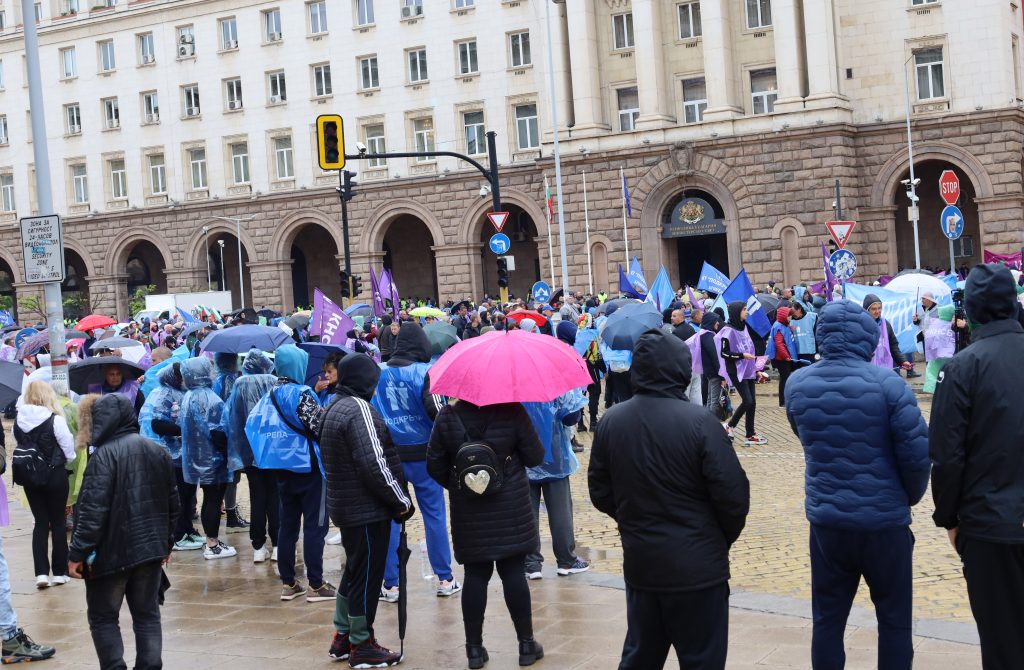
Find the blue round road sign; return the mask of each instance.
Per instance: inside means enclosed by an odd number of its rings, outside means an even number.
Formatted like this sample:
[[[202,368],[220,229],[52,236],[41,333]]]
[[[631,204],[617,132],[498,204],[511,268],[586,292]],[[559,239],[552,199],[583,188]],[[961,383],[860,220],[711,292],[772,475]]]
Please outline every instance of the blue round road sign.
[[[964,229],[964,217],[962,211],[956,206],[950,205],[943,210],[940,216],[940,226],[944,235],[951,240],[956,240],[962,236]]]
[[[855,273],[857,269],[857,262],[854,254],[848,250],[844,249],[839,249],[831,254],[828,261],[830,270],[835,277],[840,280],[845,281],[851,278]]]
[[[534,300],[541,303],[546,303],[550,300],[551,294],[551,288],[546,282],[538,281],[532,286],[531,293]]]
[[[490,238],[489,245],[492,252],[499,255],[505,254],[509,251],[511,243],[509,237],[502,233],[497,233]]]

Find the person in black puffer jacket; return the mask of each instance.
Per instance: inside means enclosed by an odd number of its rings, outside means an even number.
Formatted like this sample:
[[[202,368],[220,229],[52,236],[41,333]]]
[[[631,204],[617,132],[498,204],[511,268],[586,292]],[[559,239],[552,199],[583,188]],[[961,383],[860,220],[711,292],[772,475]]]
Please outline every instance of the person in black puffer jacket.
[[[398,455],[383,419],[369,402],[376,391],[380,369],[371,358],[364,356],[346,356],[339,362],[336,395],[321,422],[320,448],[327,484],[328,509],[332,522],[340,528],[346,557],[345,570],[336,595],[335,625],[336,632],[328,655],[337,660],[348,659],[353,667],[383,667],[400,663],[403,657],[376,644],[373,627],[378,601],[377,590],[383,578],[393,520],[403,522],[412,516],[414,510]]]
[[[502,581],[506,601],[519,641],[519,665],[530,665],[543,656],[543,650],[533,637],[531,599],[525,573],[526,555],[539,552],[538,526],[531,507],[530,487],[525,468],[538,466],[543,462],[545,453],[528,414],[519,403],[479,407],[460,400],[454,405],[444,407],[438,415],[428,444],[427,471],[433,479],[449,490],[452,536],[456,560],[465,567],[465,585],[462,602],[469,668],[482,668],[487,661],[487,653],[482,644],[482,632],[486,603],[486,589],[495,566]],[[505,463],[503,487],[485,498],[458,489],[453,470],[458,450],[466,441],[467,433],[485,442],[494,450],[499,462]]]
[[[180,507],[171,458],[161,446],[141,435],[133,406],[123,394],[110,394],[102,397],[89,396],[80,405],[79,411],[91,413],[91,444],[96,451],[89,457],[76,508],[76,521],[69,554],[69,573],[74,578],[86,577],[87,614],[94,643],[101,667],[124,667],[124,648],[118,622],[122,603],[126,596],[132,614],[137,653],[136,667],[161,668],[162,637],[159,608],[166,581],[161,565],[169,558],[174,541],[173,532]]]

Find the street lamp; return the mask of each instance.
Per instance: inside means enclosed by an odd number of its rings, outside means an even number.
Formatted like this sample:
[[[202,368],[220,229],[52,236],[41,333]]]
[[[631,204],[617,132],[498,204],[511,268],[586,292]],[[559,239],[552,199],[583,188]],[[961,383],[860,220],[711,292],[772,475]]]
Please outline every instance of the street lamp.
[[[555,167],[556,195],[558,208],[559,236],[562,287],[565,294],[569,293],[568,280],[565,221],[564,214],[559,139],[559,135],[555,81],[550,10],[550,2],[545,0],[545,7],[549,77],[549,93],[551,104],[551,111],[553,130],[553,152]],[[558,4],[563,4],[565,0],[550,0]]]
[[[221,287],[223,291],[226,286],[225,275],[224,256],[223,258],[224,251],[225,241],[222,239],[217,241],[220,248],[221,281]]]
[[[210,259],[209,246],[209,226],[203,226],[203,231],[206,237],[206,258],[208,274],[208,281],[207,288],[209,292],[210,286],[212,282]]]
[[[230,223],[234,223],[236,227],[236,238],[238,245],[238,253],[240,300],[240,307],[244,307],[245,300],[241,241],[240,228],[241,222],[251,222],[256,218],[256,214],[245,217],[236,217],[214,216],[209,218],[216,220],[226,221]]]
[[[916,193],[917,186],[921,181],[915,178],[912,135],[911,130],[911,109],[909,77],[907,66],[916,54],[912,54],[903,64],[905,84],[906,118],[909,165],[909,179],[902,182],[907,188],[907,195],[911,203],[910,212],[913,225],[915,258],[916,269],[921,270],[921,262],[919,238],[919,210],[918,205],[919,199]]]

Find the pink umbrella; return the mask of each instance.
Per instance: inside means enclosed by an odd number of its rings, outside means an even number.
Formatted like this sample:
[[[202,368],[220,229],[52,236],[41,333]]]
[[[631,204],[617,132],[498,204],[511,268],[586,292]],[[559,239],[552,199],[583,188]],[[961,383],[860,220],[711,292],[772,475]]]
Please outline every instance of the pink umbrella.
[[[481,406],[512,402],[548,402],[573,389],[586,386],[592,382],[585,363],[573,348],[551,336],[514,330],[490,332],[482,336],[460,342],[440,357],[430,370],[431,392],[457,398]]]

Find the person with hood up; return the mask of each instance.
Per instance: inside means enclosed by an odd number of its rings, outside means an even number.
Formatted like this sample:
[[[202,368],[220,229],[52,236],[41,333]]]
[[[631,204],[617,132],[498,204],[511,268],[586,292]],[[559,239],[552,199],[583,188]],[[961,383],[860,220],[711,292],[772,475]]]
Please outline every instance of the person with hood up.
[[[814,332],[817,316],[815,311],[799,300],[794,300],[790,308],[789,318],[797,351],[797,359],[811,365],[815,360],[817,352],[814,336]]]
[[[218,352],[214,354],[214,361],[216,372],[212,389],[222,400],[227,401],[234,383],[241,375],[238,369],[238,356],[233,353]],[[237,485],[240,480],[240,471],[231,472],[231,479],[226,488],[224,498],[224,505],[226,517],[226,527],[228,533],[242,532],[248,530],[249,522],[242,517],[237,506]]]
[[[696,355],[699,347],[700,337],[700,328],[691,321],[684,320],[682,307],[672,312],[675,326],[670,333],[685,343],[690,349],[692,360]],[[700,360],[696,360],[697,365],[690,381],[687,391],[687,397],[692,404],[699,406],[704,405],[700,371],[703,369],[699,367]],[[689,313],[689,309],[684,310]]]
[[[727,437],[711,414],[687,401],[686,390],[692,372],[690,350],[678,338],[653,330],[642,335],[635,346],[631,377],[635,391],[632,398],[608,410],[597,428],[588,473],[590,497],[596,509],[616,520],[622,540],[628,628],[620,666],[622,670],[662,668],[670,646],[674,647],[682,668],[724,668],[728,649],[729,549],[743,529],[749,509],[749,482]]]
[[[806,515],[809,520],[813,621],[811,658],[815,668],[842,668],[845,660],[843,641],[848,616],[862,576],[869,587],[878,620],[878,668],[910,668],[913,660],[912,625],[912,556],[911,507],[921,500],[928,483],[927,426],[910,388],[889,368],[871,364],[883,331],[868,314],[851,301],[829,303],[819,315],[816,337],[822,361],[794,373],[787,384],[785,402],[787,417],[805,452]]]
[[[882,315],[882,301],[876,294],[867,294],[863,302],[863,307],[879,327],[879,335],[877,346],[871,358],[872,364],[887,369],[901,368],[912,372],[912,364],[906,361],[900,349],[898,340],[891,325]],[[917,375],[912,375],[908,371],[908,377]]]
[[[122,394],[87,396],[80,405],[80,426],[89,426],[89,442],[94,450],[88,462],[76,511],[76,522],[71,541],[68,567],[71,577],[85,579],[87,615],[100,668],[125,668],[123,641],[119,626],[119,614],[125,598],[132,616],[136,651],[135,668],[162,668],[162,636],[159,607],[168,584],[162,568],[169,560],[174,540],[173,534],[177,515],[188,511],[180,508],[171,458],[161,446],[139,435],[139,425],[132,407]]]
[[[785,388],[787,381],[794,370],[799,354],[799,350],[793,334],[790,319],[790,307],[780,306],[776,311],[776,320],[771,327],[765,353],[780,375],[779,386],[779,406],[784,407]]]
[[[175,473],[180,506],[185,512],[178,516],[174,536],[175,542],[173,547],[174,551],[197,550],[203,548],[206,543],[203,537],[198,534],[192,524],[191,511],[195,509],[197,494],[197,486],[186,482],[183,475],[180,419],[182,404],[186,391],[179,363],[175,363],[162,369],[158,375],[159,385],[146,399],[139,417],[141,435],[162,446],[171,458]]]
[[[966,280],[964,308],[971,331],[971,345],[954,356],[939,373],[933,403],[929,433],[935,525],[945,528],[962,562],[971,608],[979,632],[983,667],[994,670],[1019,668],[1024,658],[1024,609],[1024,525],[1024,449],[1020,448],[1024,425],[1019,396],[1009,390],[1020,388],[1020,370],[1024,362],[1024,329],[1017,320],[1018,309],[1011,270],[996,264],[975,265]]]
[[[219,540],[220,512],[226,487],[236,466],[229,458],[227,439],[222,427],[224,403],[212,390],[213,370],[210,360],[204,357],[186,359],[179,367],[187,391],[181,402],[181,408],[178,420],[181,428],[181,450],[183,479],[189,485],[199,485],[203,495],[200,517],[206,538],[205,559],[212,560],[232,557],[237,554],[236,550]]]
[[[709,311],[704,314],[701,324],[701,330],[698,334],[698,345],[696,353],[691,346],[691,373],[695,375],[699,365],[703,403],[706,408],[717,418],[721,421],[725,421],[725,413],[723,409],[723,392],[727,393],[727,385],[721,374],[721,363],[717,351],[716,336],[722,327],[722,320],[716,312]]]
[[[245,422],[256,403],[275,385],[277,379],[273,374],[274,364],[264,352],[252,348],[245,358],[242,368],[242,376],[235,381],[225,404],[225,431],[227,435],[229,450],[233,453],[237,453],[246,474],[250,498],[250,515],[249,535],[253,548],[253,563],[265,562],[269,557],[276,560],[279,528],[279,498],[276,470],[261,470],[255,465],[251,446],[245,431]],[[272,556],[267,548],[268,535],[274,552]]]
[[[431,567],[438,580],[436,592],[439,597],[449,597],[462,589],[462,585],[454,578],[451,568],[451,552],[448,537],[444,491],[428,474],[426,466],[427,445],[437,413],[446,405],[447,398],[429,393],[429,374],[431,355],[431,344],[426,334],[417,323],[401,325],[391,359],[382,368],[376,391],[371,402],[387,424],[390,435],[397,447],[405,478],[413,487],[425,528],[426,541]],[[398,602],[398,568],[397,553],[399,525],[393,524],[381,598],[388,602]]]
[[[333,523],[340,528],[346,557],[345,568],[335,601],[335,633],[328,654],[335,660],[348,659],[351,667],[388,667],[402,662],[402,656],[377,644],[373,629],[378,603],[378,589],[383,580],[393,521],[406,521],[415,513],[401,464],[385,422],[370,402],[377,390],[381,369],[366,356],[347,356],[339,362],[339,377],[335,400],[325,412],[321,437],[321,448],[327,485],[328,506]]]
[[[745,418],[745,434],[743,446],[762,445],[767,443],[767,439],[755,433],[756,392],[755,388],[756,372],[754,346],[746,321],[747,313],[746,304],[740,300],[728,304],[729,320],[716,337],[719,354],[721,359],[720,374],[740,394],[741,404],[726,425],[726,432],[732,439],[734,430],[741,418]]]
[[[137,415],[141,410],[145,399],[137,380],[126,378],[122,366],[115,362],[104,366],[104,381],[98,385],[90,385],[89,392],[103,395],[118,393],[125,395],[133,406]]]

